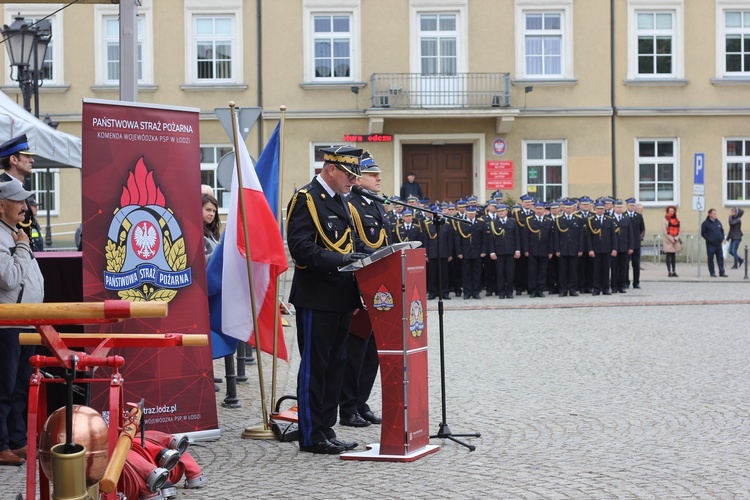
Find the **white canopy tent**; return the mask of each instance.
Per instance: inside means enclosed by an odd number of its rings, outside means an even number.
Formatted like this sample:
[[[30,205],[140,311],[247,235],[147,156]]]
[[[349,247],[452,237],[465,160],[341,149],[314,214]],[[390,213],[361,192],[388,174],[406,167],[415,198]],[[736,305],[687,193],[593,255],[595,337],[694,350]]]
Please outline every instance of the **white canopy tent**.
[[[24,109],[2,91],[0,91],[0,144],[22,134],[26,134],[29,142],[29,148],[40,158],[35,166],[48,167],[74,167],[81,168],[82,162],[82,140],[72,135],[55,130]]]

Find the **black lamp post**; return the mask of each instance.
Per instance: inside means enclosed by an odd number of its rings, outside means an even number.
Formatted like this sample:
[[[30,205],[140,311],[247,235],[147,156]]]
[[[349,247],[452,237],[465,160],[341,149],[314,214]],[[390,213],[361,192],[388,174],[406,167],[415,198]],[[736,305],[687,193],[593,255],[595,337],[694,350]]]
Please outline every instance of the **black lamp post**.
[[[51,189],[50,191],[51,183],[51,174],[49,166],[46,168],[45,183],[45,199],[46,217],[45,240],[45,248],[50,248],[52,245],[51,218]],[[55,129],[57,129],[59,123],[50,119],[50,115],[46,115],[42,122]]]
[[[29,26],[24,20],[23,16],[17,15],[10,26],[5,25],[2,32],[10,61],[10,65],[17,68],[15,79],[18,83],[22,93],[24,104],[24,109],[31,113],[31,97],[35,97],[35,116],[39,118],[38,99],[38,88],[42,85],[41,71],[47,48],[51,40],[50,23],[46,20],[41,21],[34,26]]]

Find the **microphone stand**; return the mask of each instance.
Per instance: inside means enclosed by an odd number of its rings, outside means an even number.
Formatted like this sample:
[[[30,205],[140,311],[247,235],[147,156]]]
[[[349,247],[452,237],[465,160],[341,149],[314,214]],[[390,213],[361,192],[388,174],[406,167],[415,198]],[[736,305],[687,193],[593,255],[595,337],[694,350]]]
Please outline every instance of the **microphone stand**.
[[[475,432],[463,434],[453,434],[447,422],[446,386],[445,369],[444,316],[442,281],[442,266],[440,262],[441,257],[440,232],[444,223],[449,219],[467,223],[465,219],[453,216],[445,215],[439,212],[420,207],[416,207],[400,201],[393,200],[356,186],[360,188],[352,191],[371,199],[386,204],[395,204],[412,209],[417,209],[424,213],[429,213],[433,215],[433,222],[436,228],[438,263],[437,279],[438,295],[439,336],[440,358],[441,401],[442,417],[437,434],[429,436],[434,438],[448,439],[466,447],[472,452],[477,448],[456,438],[460,437],[481,437],[480,432]]]

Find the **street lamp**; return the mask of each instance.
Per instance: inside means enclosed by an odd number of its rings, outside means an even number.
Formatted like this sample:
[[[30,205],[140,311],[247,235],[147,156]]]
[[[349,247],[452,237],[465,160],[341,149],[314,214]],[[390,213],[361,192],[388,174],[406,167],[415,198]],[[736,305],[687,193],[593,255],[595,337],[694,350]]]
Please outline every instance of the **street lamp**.
[[[45,200],[44,204],[46,213],[45,244],[46,249],[52,247],[51,217],[51,174],[49,166],[47,165],[45,179]],[[51,119],[49,115],[46,115],[42,122],[56,130],[59,123]]]
[[[47,47],[52,38],[50,23],[46,19],[38,22],[35,26],[29,26],[21,14],[14,17],[14,21],[10,26],[6,24],[3,28],[4,41],[10,61],[10,65],[16,67],[16,80],[23,96],[23,108],[31,114],[31,97],[34,96],[34,116],[39,117],[39,88],[41,84],[41,66],[44,62],[44,57],[47,53]]]

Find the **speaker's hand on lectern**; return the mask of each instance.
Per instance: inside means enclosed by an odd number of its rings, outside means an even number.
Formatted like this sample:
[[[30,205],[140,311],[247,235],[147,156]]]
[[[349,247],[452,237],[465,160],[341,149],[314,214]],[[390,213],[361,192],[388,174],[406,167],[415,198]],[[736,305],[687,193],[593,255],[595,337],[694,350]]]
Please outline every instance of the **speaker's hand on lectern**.
[[[343,257],[343,264],[349,264],[356,261],[361,260],[369,256],[367,255],[369,254],[358,252],[352,252],[354,253],[345,254]]]

